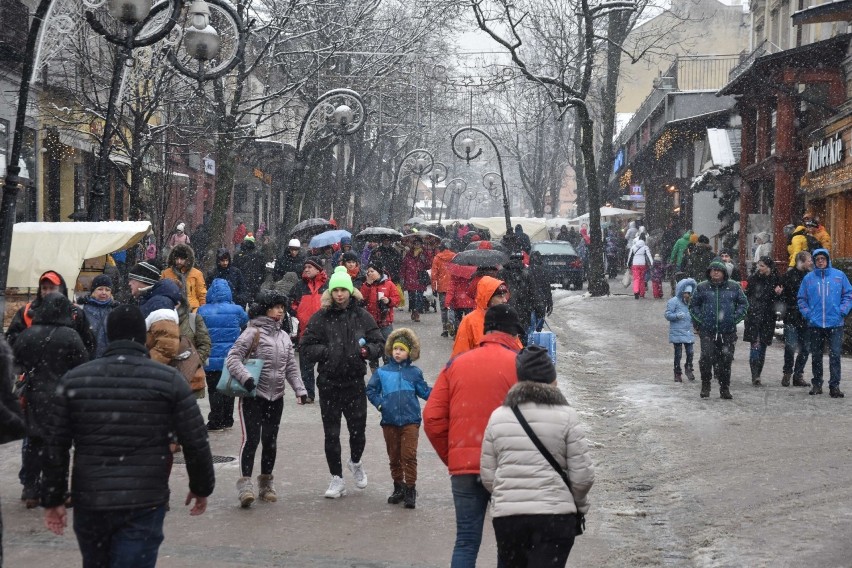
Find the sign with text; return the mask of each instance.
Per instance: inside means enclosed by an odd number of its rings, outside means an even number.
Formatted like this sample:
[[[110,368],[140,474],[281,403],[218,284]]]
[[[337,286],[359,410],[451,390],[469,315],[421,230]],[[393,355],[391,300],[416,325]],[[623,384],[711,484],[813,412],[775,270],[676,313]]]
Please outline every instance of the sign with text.
[[[843,141],[839,134],[830,138],[824,139],[818,143],[810,147],[808,153],[808,167],[807,172],[811,173],[832,165],[836,165],[842,161],[844,152]]]

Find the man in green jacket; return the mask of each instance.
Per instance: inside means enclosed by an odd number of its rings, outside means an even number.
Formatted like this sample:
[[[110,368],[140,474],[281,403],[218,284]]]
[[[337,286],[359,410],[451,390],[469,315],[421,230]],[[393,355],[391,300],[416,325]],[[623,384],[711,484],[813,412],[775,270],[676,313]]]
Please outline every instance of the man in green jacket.
[[[682,271],[683,261],[684,255],[690,242],[690,237],[694,231],[688,230],[675,243],[672,249],[669,260],[669,264],[673,266],[670,273],[671,296],[674,298],[677,280],[677,273]]]

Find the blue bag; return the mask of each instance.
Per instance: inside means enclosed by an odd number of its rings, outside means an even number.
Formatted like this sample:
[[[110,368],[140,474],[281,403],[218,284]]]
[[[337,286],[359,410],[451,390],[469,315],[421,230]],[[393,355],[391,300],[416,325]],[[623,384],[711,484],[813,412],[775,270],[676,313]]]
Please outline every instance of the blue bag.
[[[218,385],[216,390],[224,395],[239,398],[252,398],[256,396],[256,389],[249,391],[235,378],[231,374],[224,364]],[[261,359],[252,359],[246,358],[243,363],[257,385],[263,368],[264,361]],[[258,331],[253,341],[247,356],[252,354],[258,346],[260,332]]]
[[[535,331],[536,328],[534,320],[527,335],[527,345],[538,345],[547,349],[550,357],[555,366],[556,362],[556,336],[550,329],[545,319],[544,324],[548,329],[548,331]]]

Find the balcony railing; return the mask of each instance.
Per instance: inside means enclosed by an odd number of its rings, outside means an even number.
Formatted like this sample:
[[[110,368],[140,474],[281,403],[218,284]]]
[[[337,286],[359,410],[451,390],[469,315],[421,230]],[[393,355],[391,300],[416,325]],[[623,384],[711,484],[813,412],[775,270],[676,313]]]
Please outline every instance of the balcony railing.
[[[707,56],[700,55],[696,56],[680,56],[673,63],[666,75],[677,77],[676,89],[682,91],[717,90],[727,84],[731,70],[740,63],[740,57],[737,53],[733,55]]]

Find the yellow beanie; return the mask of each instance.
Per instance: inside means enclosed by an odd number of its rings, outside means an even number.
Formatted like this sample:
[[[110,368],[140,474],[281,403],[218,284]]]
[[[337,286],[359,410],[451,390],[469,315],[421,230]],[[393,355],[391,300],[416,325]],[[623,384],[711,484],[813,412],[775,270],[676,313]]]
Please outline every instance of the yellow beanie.
[[[690,244],[696,244],[698,241],[699,235],[694,233],[691,235],[690,236]]]

